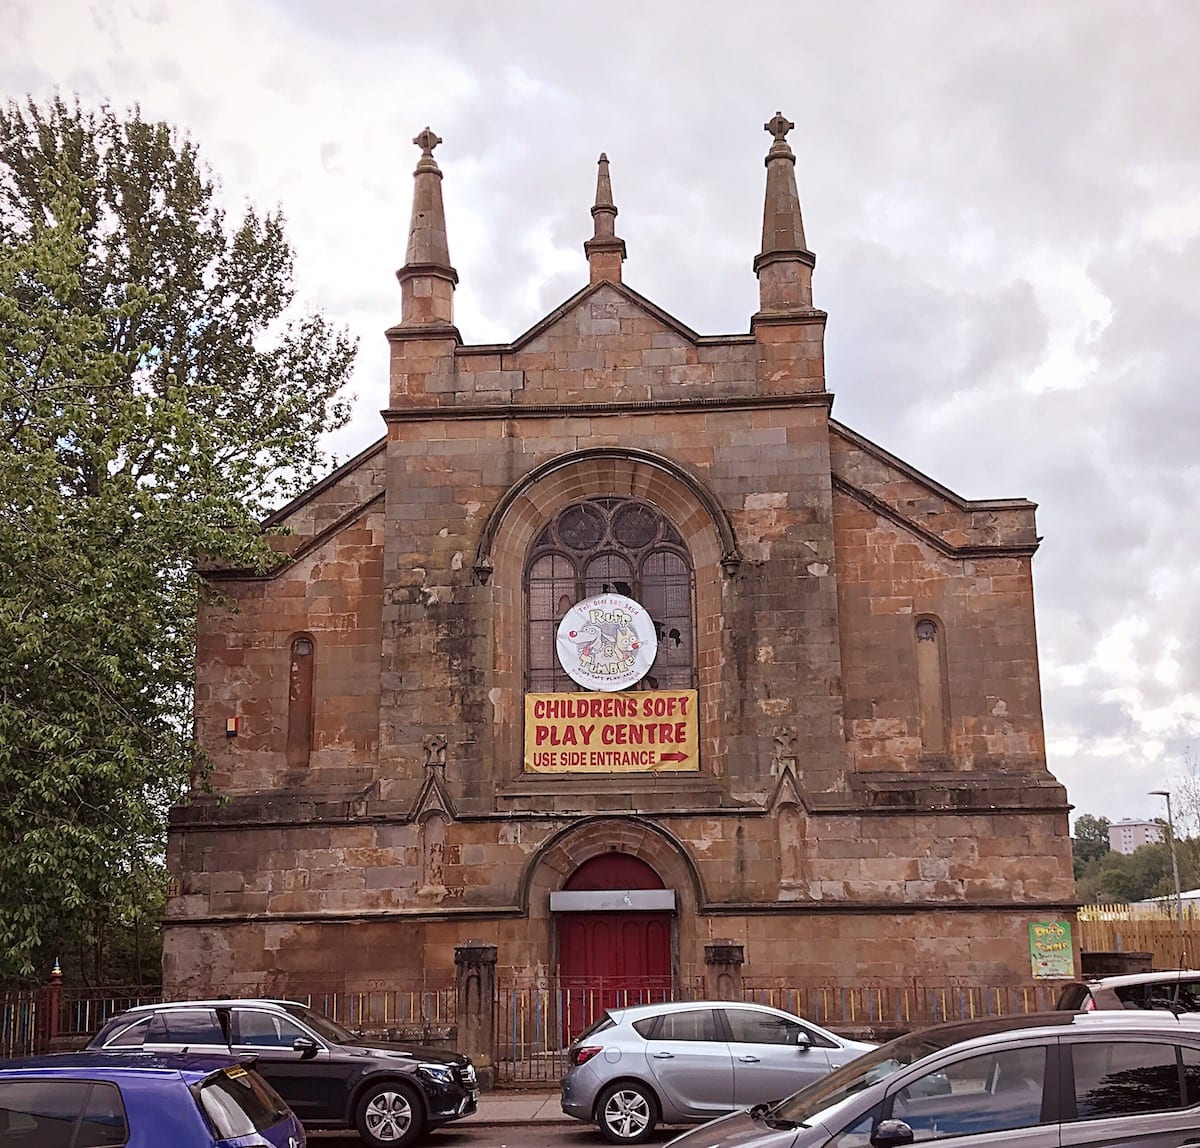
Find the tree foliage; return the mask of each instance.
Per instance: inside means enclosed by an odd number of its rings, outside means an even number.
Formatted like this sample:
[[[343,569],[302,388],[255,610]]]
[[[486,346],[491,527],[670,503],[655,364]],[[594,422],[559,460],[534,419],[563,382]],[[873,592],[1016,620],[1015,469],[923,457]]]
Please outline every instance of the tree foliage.
[[[280,211],[228,221],[215,183],[192,143],[164,124],[55,99],[46,105],[9,103],[0,113],[0,845],[0,977],[26,976],[50,960],[86,920],[95,936],[136,911],[160,876],[164,817],[198,764],[191,728],[195,614],[205,587],[196,570],[202,558],[263,568],[271,558],[257,525],[262,511],[324,468],[319,435],[345,423],[349,407],[341,396],[356,351],[350,339],[317,314],[292,315],[292,259]]]
[[[1085,902],[1132,902],[1157,897],[1173,897],[1175,891],[1170,846],[1166,841],[1143,845],[1128,855],[1112,850],[1087,862],[1077,873],[1077,895]],[[1180,873],[1181,888],[1186,890],[1195,886],[1200,868],[1199,843],[1192,838],[1176,841],[1176,855]]]
[[[1075,879],[1079,880],[1089,863],[1097,861],[1109,852],[1110,846],[1108,833],[1110,822],[1108,818],[1084,814],[1076,818],[1074,835],[1072,845]]]

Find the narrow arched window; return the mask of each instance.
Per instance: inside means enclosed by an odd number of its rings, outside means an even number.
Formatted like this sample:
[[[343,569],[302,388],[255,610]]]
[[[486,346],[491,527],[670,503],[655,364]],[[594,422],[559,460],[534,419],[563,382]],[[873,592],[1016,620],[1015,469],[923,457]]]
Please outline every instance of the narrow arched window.
[[[694,579],[690,554],[678,531],[656,507],[639,499],[603,497],[577,502],[561,510],[538,534],[530,549],[526,567],[527,640],[526,689],[532,692],[574,691],[579,688],[558,664],[555,641],[559,621],[575,603],[602,593],[618,593],[635,599],[646,609],[658,629],[658,655],[639,688],[691,688],[695,686],[694,607]]]
[[[922,751],[928,755],[942,755],[948,753],[948,728],[949,708],[945,651],[941,627],[935,619],[926,617],[917,620],[915,626],[918,697]]]
[[[313,734],[313,691],[315,644],[311,634],[301,634],[293,638],[290,650],[288,715],[287,724],[287,764],[292,767],[307,765],[311,754]]]

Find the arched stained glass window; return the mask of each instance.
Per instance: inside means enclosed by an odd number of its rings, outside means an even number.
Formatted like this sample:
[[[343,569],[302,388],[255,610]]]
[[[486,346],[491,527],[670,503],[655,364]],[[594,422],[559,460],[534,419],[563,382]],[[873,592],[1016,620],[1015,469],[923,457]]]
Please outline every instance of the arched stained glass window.
[[[637,688],[692,688],[695,684],[694,628],[693,619],[694,582],[690,555],[678,531],[657,508],[641,500],[606,497],[577,502],[563,509],[542,529],[531,546],[526,567],[527,623],[526,689],[531,692],[575,691],[579,688],[558,664],[555,646],[557,627],[563,615],[577,602],[602,593],[618,593],[632,598],[644,605],[658,630],[658,655],[650,671]]]

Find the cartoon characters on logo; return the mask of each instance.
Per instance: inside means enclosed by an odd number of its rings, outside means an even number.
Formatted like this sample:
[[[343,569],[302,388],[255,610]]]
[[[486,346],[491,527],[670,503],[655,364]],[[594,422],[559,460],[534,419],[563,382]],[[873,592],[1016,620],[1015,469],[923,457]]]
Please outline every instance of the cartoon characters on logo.
[[[636,660],[636,652],[640,644],[628,618],[618,615],[611,621],[599,621],[599,612],[595,612],[598,618],[567,632],[567,639],[575,645],[580,666],[588,668],[594,673],[609,674],[632,668]]]
[[[645,610],[633,600],[619,595],[603,595],[575,604],[561,621],[558,632],[558,652],[560,663],[572,679],[588,688],[604,690],[620,689],[641,679],[653,663],[657,650],[657,636],[652,622]]]

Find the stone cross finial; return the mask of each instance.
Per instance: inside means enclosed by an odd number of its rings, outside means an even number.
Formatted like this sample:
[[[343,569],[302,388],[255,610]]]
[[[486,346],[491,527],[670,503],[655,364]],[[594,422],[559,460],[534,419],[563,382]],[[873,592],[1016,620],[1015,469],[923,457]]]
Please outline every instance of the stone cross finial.
[[[764,129],[772,134],[776,142],[783,143],[788,132],[796,127],[794,123],[783,116],[781,112],[777,111],[774,117],[764,125]]]
[[[414,144],[422,148],[422,158],[427,156],[432,158],[433,149],[443,141],[441,137],[437,136],[427,125],[422,132],[412,140]]]
[[[446,763],[447,740],[444,734],[429,734],[423,740],[423,746],[426,757],[425,765],[426,769],[439,767],[444,768]]]

